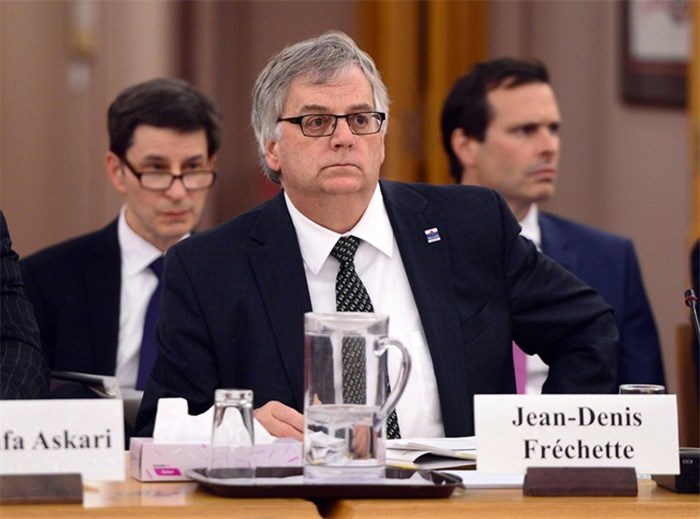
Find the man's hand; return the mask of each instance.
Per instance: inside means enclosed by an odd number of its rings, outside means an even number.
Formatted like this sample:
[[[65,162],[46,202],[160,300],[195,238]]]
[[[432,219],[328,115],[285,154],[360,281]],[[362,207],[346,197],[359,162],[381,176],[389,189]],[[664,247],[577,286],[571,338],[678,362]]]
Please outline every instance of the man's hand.
[[[294,409],[283,404],[277,401],[271,401],[254,411],[254,416],[265,428],[270,434],[276,437],[287,437],[299,440],[303,440],[303,434],[304,420],[303,415]]]

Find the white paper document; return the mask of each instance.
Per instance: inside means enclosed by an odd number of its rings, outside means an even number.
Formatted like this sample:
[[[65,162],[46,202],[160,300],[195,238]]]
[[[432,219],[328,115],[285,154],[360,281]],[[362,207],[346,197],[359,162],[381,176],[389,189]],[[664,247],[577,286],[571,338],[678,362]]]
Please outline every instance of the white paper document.
[[[407,468],[440,469],[475,466],[476,462],[476,446],[475,437],[443,438],[409,438],[387,441],[386,461],[388,465]]]

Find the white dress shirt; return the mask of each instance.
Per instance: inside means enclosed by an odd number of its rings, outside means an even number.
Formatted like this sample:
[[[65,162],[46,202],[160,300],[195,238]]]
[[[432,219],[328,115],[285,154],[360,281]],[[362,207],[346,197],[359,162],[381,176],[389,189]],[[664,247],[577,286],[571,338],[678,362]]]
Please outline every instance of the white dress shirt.
[[[158,278],[148,266],[157,258],[162,255],[161,251],[133,231],[126,222],[124,206],[118,218],[118,238],[121,251],[121,285],[118,346],[117,354],[116,377],[119,385],[124,389],[134,389],[138,373],[139,357],[146,311],[150,299],[158,284]]]
[[[525,216],[519,223],[521,227],[521,235],[530,240],[536,245],[537,249],[541,251],[541,230],[538,221],[538,208],[537,204],[532,204],[528,212]]]
[[[526,358],[526,379],[525,394],[541,394],[543,385],[546,379],[548,372],[548,365],[537,355],[528,355]],[[522,227],[520,234],[529,239],[534,243],[540,252],[542,249],[541,230],[539,225],[538,216],[538,205],[533,203],[525,217],[519,223]]]
[[[377,186],[367,209],[355,227],[346,234],[356,236],[362,240],[355,255],[355,268],[371,299],[375,312],[389,315],[389,336],[398,339],[408,350],[412,360],[412,370],[405,390],[396,409],[402,437],[440,437],[444,436],[437,385],[431,357],[417,309],[401,257],[383,201],[381,191]],[[334,286],[340,263],[329,254],[341,235],[315,223],[298,211],[285,192],[285,200],[299,240],[313,312],[334,312],[336,307]],[[397,353],[390,348],[388,362],[390,380],[396,380],[400,362]]]

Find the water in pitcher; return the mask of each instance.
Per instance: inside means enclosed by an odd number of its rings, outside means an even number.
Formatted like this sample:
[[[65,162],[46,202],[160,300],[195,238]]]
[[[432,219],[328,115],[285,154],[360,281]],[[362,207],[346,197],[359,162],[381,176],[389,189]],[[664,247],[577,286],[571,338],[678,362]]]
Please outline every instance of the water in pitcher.
[[[376,480],[384,477],[385,469],[384,450],[377,448],[380,441],[381,429],[377,430],[373,427],[374,416],[380,407],[375,406],[347,404],[309,405],[305,412],[305,432],[304,436],[305,448],[304,472],[305,478],[328,481],[343,479],[355,482],[365,480]]]

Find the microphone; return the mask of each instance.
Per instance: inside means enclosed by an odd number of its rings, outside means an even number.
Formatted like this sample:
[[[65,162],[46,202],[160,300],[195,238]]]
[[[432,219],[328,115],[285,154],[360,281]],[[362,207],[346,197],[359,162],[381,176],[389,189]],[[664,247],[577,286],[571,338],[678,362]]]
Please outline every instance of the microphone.
[[[690,447],[681,447],[679,451],[680,471],[679,475],[655,475],[651,477],[658,485],[674,492],[685,493],[700,493],[700,448]],[[692,289],[687,289],[684,294],[685,298],[685,303],[690,309],[691,318],[696,336],[700,343],[700,322],[698,316],[698,298]]]
[[[694,329],[697,340],[700,342],[700,319],[699,321],[697,306],[698,302],[698,298],[695,293],[692,289],[687,289],[684,294],[685,298],[685,304],[690,308],[691,320],[693,324]]]

